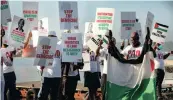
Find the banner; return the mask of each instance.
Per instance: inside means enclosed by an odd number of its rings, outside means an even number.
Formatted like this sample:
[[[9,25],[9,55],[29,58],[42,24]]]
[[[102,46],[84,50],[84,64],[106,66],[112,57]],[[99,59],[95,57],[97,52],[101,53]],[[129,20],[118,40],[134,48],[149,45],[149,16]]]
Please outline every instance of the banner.
[[[53,63],[53,59],[55,54],[57,42],[57,37],[51,37],[43,36],[39,36],[38,43],[37,47],[36,54],[34,62],[34,65],[41,66],[51,66]]]
[[[103,41],[103,43],[101,47],[101,50],[103,48],[107,48],[108,40],[106,36],[96,35],[93,37],[89,40],[88,39],[87,45],[90,49],[91,51],[96,52],[97,49],[101,40]]]
[[[160,43],[164,43],[165,41],[166,36],[167,34],[168,28],[169,26],[158,23],[155,23],[155,25],[151,34],[151,39],[155,42]]]
[[[63,48],[62,57],[62,62],[81,62],[82,60],[82,51],[83,47],[82,38],[82,34],[80,33],[69,33],[69,34],[67,33],[63,33],[62,36],[62,44]]]
[[[78,28],[78,11],[77,2],[71,2],[63,1],[59,1],[59,11],[60,25],[60,29],[63,30],[73,30],[73,29],[77,30]]]
[[[121,12],[121,39],[129,39],[131,34],[133,31],[135,26],[136,20],[136,12]]]
[[[9,33],[8,32],[8,25],[6,24],[7,25],[2,25],[0,29],[3,29],[1,30],[2,40],[3,45],[4,44],[8,44],[8,40],[9,42],[8,37]],[[3,35],[2,36],[2,34],[3,34]]]
[[[32,24],[32,28],[33,30],[37,30],[38,22],[38,2],[28,2],[24,1],[23,4],[23,17],[30,21]]]
[[[6,0],[2,0],[1,3],[1,24],[3,25],[8,23],[6,22],[11,22],[11,14],[8,1]]]
[[[97,8],[96,13],[96,15],[95,22],[99,24],[98,25],[99,33],[96,34],[100,34],[104,35],[105,34],[107,30],[112,30],[113,29],[114,15],[115,9],[113,8]]]
[[[154,14],[153,14],[150,12],[148,12],[146,21],[145,32],[147,32],[147,27],[149,27],[150,31],[151,32],[152,32],[152,28],[154,19]]]
[[[11,40],[9,41],[11,45],[18,48],[19,47],[23,47],[24,45],[25,39],[27,39],[30,29],[30,22],[27,20],[23,18],[16,16],[15,17],[14,15],[13,20],[11,27],[9,39]]]

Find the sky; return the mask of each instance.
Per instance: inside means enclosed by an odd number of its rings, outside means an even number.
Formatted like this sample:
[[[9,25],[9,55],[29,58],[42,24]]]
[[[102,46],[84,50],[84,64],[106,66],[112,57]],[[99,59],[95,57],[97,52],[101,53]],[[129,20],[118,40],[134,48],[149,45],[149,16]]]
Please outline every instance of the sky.
[[[137,17],[141,23],[143,34],[145,34],[144,28],[146,21],[147,13],[148,11],[152,12],[155,16],[154,20],[157,22],[164,24],[169,26],[169,28],[167,36],[166,41],[173,41],[173,1],[108,1],[104,0],[106,1],[78,1],[78,8],[79,26],[79,30],[78,30],[74,32],[82,33],[83,35],[85,27],[85,22],[91,22],[95,21],[96,9],[97,8],[115,8],[115,15],[113,29],[113,34],[117,41],[121,41],[120,36],[120,25],[121,27],[120,20],[120,12],[123,11],[135,11],[137,16]],[[39,9],[38,16],[39,20],[41,18],[48,17],[49,21],[49,30],[57,31],[56,32],[59,38],[61,35],[62,31],[60,31],[59,18],[59,8],[58,1],[38,1],[39,3]],[[24,1],[11,1],[9,2],[12,16],[16,15],[22,17],[22,2]]]

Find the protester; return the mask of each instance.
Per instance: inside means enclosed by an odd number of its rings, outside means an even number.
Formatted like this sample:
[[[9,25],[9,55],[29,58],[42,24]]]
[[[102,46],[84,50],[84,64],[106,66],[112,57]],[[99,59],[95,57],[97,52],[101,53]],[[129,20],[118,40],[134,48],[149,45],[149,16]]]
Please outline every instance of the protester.
[[[15,100],[17,99],[16,92],[16,78],[13,66],[13,57],[15,54],[15,50],[14,48],[7,45],[8,44],[3,44],[2,48],[1,49],[1,55],[2,61],[3,65],[2,63],[3,71],[1,71],[5,74],[3,74],[5,81],[5,85],[4,96],[4,100],[7,100],[7,91],[9,90],[10,95],[9,96],[9,100]],[[2,54],[5,54],[5,56],[2,56]]]
[[[171,53],[172,52],[168,53],[164,53],[162,50],[162,48],[163,48],[161,44],[157,43],[154,48],[155,48],[157,57],[155,59],[155,68],[156,78],[156,82],[157,94],[158,100],[162,99],[163,98],[162,95],[161,91],[162,87],[162,83],[164,78],[165,73],[164,70],[165,69],[164,66],[164,60],[168,58]]]
[[[0,60],[1,64],[1,71],[0,69],[1,75],[0,73],[1,77],[1,81],[0,79],[1,83],[0,82],[1,85],[1,95],[0,93],[1,100],[4,100],[4,88],[5,84],[3,72],[3,60],[2,62],[3,58],[1,56],[1,62]]]
[[[89,92],[89,96],[88,100],[96,100],[97,96],[97,89],[100,88],[100,83],[101,73],[99,59],[99,55],[98,55],[92,51],[90,53],[89,50],[86,51],[88,52],[90,59],[89,57],[90,61],[90,71],[88,71],[84,72],[84,81],[85,79],[84,84],[85,85],[83,86],[88,87]]]
[[[104,57],[104,63],[103,72],[101,80],[101,84],[102,98],[104,100],[105,98],[106,86],[107,74],[107,70],[108,64],[107,66],[108,54],[108,49],[106,48],[104,48],[100,50],[102,43],[102,42],[101,40],[98,49],[97,47],[96,54],[100,56],[100,57]],[[116,42],[115,38],[112,37],[112,31],[110,30],[108,30],[105,35],[107,38],[111,38],[111,40],[115,43]]]
[[[64,85],[63,90],[65,91],[61,91],[65,93],[62,93],[64,97],[63,98],[62,100],[75,100],[74,95],[76,90],[77,84],[80,79],[79,69],[83,69],[84,64],[82,59],[82,62],[78,63],[62,62],[62,68],[63,82],[62,84]]]

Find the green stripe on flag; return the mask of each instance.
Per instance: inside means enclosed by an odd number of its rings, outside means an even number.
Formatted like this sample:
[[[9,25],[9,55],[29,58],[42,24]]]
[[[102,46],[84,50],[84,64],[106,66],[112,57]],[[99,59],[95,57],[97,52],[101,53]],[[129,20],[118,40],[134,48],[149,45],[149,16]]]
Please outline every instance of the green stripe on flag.
[[[167,30],[165,29],[159,28],[155,28],[158,30],[165,32],[167,32]]]
[[[108,44],[108,41],[104,38],[103,37],[103,42],[107,44]]]

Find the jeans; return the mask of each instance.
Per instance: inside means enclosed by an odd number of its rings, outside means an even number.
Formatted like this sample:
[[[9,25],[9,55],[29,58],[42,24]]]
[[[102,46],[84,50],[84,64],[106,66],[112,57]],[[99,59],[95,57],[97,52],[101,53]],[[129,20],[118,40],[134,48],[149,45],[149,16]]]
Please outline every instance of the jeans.
[[[60,78],[50,78],[44,77],[44,80],[42,84],[40,95],[39,100],[48,100],[48,96],[50,92],[50,100],[59,100],[59,94],[58,96],[59,92],[60,82]]]
[[[157,75],[156,78],[156,83],[157,95],[158,97],[162,97],[161,91],[162,87],[162,83],[164,78],[165,73],[164,70],[160,69],[155,69],[156,75]]]
[[[7,100],[7,91],[9,90],[10,95],[9,96],[8,100],[16,100],[17,99],[16,92],[16,77],[14,72],[9,72],[11,73],[4,73],[5,85],[4,98],[4,100]]]

